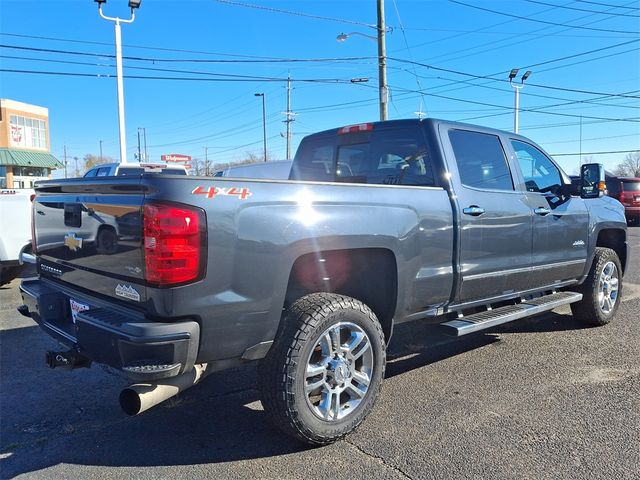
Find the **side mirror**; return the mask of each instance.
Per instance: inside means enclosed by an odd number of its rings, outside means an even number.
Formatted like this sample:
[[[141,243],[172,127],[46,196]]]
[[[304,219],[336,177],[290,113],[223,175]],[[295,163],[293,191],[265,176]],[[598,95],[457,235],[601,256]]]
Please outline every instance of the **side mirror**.
[[[585,164],[581,166],[580,185],[580,195],[582,199],[598,198],[604,196],[606,190],[604,165],[600,164]]]

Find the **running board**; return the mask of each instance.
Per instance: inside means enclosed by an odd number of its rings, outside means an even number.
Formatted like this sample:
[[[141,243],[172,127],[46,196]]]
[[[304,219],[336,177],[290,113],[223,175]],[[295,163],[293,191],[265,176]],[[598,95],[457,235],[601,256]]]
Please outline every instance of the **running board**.
[[[565,305],[582,300],[582,294],[573,292],[558,292],[528,300],[524,300],[520,303],[515,305],[510,305],[462,317],[439,324],[444,327],[446,332],[456,336],[460,336],[479,331],[495,326],[548,311],[563,305]]]

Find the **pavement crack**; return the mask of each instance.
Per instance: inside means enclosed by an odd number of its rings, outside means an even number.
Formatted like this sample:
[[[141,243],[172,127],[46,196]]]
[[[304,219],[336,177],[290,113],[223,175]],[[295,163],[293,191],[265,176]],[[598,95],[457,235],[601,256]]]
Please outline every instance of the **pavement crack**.
[[[361,453],[369,457],[377,460],[389,468],[390,468],[400,474],[404,478],[413,480],[413,478],[400,468],[394,465],[387,462],[384,457],[371,453],[367,451],[355,443],[346,439],[342,440],[355,448]]]

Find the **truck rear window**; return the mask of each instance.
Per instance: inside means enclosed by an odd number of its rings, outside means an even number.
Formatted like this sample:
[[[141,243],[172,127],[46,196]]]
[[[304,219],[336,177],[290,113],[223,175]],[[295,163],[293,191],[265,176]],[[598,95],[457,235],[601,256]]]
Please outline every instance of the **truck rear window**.
[[[400,128],[376,130],[369,132],[311,138],[303,141],[296,155],[291,172],[290,179],[299,180],[396,185],[435,186],[435,181],[432,164],[421,128],[417,126],[408,128],[405,126]]]
[[[626,191],[640,191],[640,181],[623,181],[623,190]]]

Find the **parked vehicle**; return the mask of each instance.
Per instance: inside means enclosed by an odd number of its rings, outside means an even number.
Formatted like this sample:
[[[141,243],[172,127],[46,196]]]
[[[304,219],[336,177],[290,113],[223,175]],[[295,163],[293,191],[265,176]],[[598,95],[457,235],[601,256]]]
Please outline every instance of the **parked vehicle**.
[[[36,195],[33,189],[0,189],[0,286],[9,283],[19,275],[23,265],[22,254],[30,252],[31,248],[31,198]]]
[[[350,126],[310,135],[301,141],[288,181],[153,175],[57,180],[38,183],[35,204],[35,236],[39,278],[22,282],[22,312],[70,350],[48,353],[49,366],[74,368],[96,362],[112,366],[137,382],[122,391],[119,402],[127,414],[138,414],[196,383],[211,372],[259,360],[258,382],[266,414],[281,431],[310,444],[327,444],[353,431],[371,411],[381,388],[385,370],[385,348],[397,323],[415,320],[431,322],[457,337],[570,304],[574,316],[588,325],[605,325],[615,317],[629,255],[624,208],[606,195],[602,165],[582,165],[580,188],[572,187],[570,179],[542,149],[524,136],[472,125],[429,119],[389,121]],[[116,224],[126,217],[129,237],[119,238],[115,250],[107,256],[84,244],[82,225],[91,221],[87,204],[110,207]],[[57,235],[59,243],[43,242],[43,227],[48,227],[47,238]],[[67,207],[80,215],[66,215]]]
[[[263,162],[234,166],[215,172],[213,176],[216,177],[243,178],[266,179],[288,179],[290,174],[292,162],[291,160],[281,160],[279,161],[273,161]]]
[[[624,205],[626,218],[629,224],[638,224],[640,219],[640,178],[632,177],[613,177],[607,184],[608,194],[619,201]]]
[[[92,168],[85,173],[84,177],[100,177],[107,176],[130,175],[140,175],[144,173],[158,173],[174,175],[187,175],[187,171],[185,167],[181,165],[177,165],[161,163],[129,163],[125,164],[117,163],[107,163],[98,165]]]

